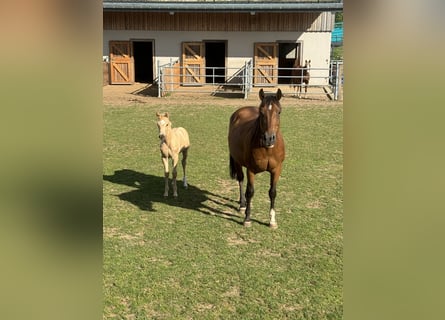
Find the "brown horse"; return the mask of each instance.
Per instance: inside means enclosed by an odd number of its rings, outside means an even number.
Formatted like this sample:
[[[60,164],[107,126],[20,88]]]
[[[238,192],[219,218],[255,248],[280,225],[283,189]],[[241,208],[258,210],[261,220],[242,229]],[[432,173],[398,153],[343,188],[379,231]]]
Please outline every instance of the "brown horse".
[[[184,188],[187,188],[186,170],[186,164],[188,152],[190,145],[189,136],[186,130],[182,127],[172,128],[172,124],[170,121],[168,113],[162,113],[156,113],[157,119],[157,125],[159,130],[160,146],[162,161],[164,166],[165,184],[164,197],[167,197],[169,192],[169,187],[168,183],[169,179],[169,166],[168,161],[170,157],[172,160],[172,169],[173,167],[172,178],[173,196],[178,197],[176,182],[177,174],[177,165],[179,161],[179,153],[182,153],[183,181]]]
[[[281,106],[279,101],[283,95],[279,88],[275,95],[265,96],[262,88],[259,94],[261,102],[259,107],[243,107],[234,112],[230,118],[228,140],[230,155],[230,173],[232,178],[238,180],[240,196],[240,211],[245,211],[244,225],[247,227],[251,225],[250,217],[251,209],[251,200],[254,194],[254,179],[256,174],[267,170],[270,174],[270,187],[269,191],[270,203],[270,227],[277,228],[274,205],[276,196],[276,186],[280,176],[282,168],[282,163],[285,157],[285,150],[284,141],[280,129],[280,120]],[[247,185],[245,195],[242,193],[244,176],[242,167],[247,167]]]
[[[307,90],[310,78],[310,73],[308,69],[312,68],[311,67],[311,60],[305,60],[305,65],[301,66],[299,62],[296,58],[295,61],[293,68],[294,68],[291,73],[292,78],[291,79],[291,84],[293,85],[295,92],[294,91],[294,96],[300,97],[303,83],[304,83],[305,87],[305,97],[307,93]]]

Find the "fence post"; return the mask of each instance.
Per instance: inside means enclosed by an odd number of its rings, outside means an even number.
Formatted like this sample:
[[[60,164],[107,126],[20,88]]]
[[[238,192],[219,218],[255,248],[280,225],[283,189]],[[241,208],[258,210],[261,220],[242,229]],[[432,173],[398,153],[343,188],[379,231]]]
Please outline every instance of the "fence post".
[[[158,74],[158,97],[159,99],[162,95],[161,91],[162,89],[161,90],[162,84],[162,70],[160,65],[160,61],[158,60],[157,66]]]
[[[337,96],[337,100],[343,101],[343,82],[342,84],[343,76],[343,60],[340,64],[339,62],[338,71],[338,85]]]
[[[335,61],[335,75],[334,94],[334,100],[342,100],[343,98],[342,86],[343,68],[343,61]]]
[[[336,100],[338,99],[339,81],[339,61],[335,61],[335,85],[334,96],[334,100]]]
[[[243,83],[242,83],[244,94],[244,99],[247,99],[248,81],[248,64],[246,60],[245,62],[243,76]]]

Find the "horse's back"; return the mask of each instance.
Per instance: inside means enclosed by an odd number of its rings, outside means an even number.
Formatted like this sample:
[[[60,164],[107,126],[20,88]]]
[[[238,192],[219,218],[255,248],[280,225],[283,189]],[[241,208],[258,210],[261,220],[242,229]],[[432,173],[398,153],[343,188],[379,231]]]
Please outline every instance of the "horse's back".
[[[255,133],[255,124],[259,115],[259,111],[258,107],[242,107],[233,113],[230,119],[229,127],[228,140],[230,156],[234,159],[235,162],[243,166],[247,166],[252,156],[251,152],[253,147],[252,143],[252,139]]]
[[[236,110],[232,115],[230,119],[231,125],[232,123],[234,124],[240,122],[244,122],[256,119],[258,117],[259,113],[258,107],[246,106],[247,107],[242,107]]]
[[[230,118],[229,127],[229,145],[230,145],[242,139],[244,139],[248,136],[251,135],[254,124],[259,115],[259,110],[255,107],[242,107],[233,113]]]
[[[189,147],[190,146],[190,142],[188,132],[182,127],[172,128],[173,137],[174,136],[176,140],[176,142],[180,147],[180,149],[184,149]]]

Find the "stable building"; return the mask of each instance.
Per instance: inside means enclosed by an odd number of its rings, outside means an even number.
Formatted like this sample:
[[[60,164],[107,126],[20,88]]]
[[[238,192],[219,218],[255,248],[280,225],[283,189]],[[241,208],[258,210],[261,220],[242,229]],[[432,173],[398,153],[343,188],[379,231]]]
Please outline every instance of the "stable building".
[[[103,0],[103,59],[109,63],[109,84],[124,84],[137,82],[154,83],[160,81],[161,66],[176,66],[178,71],[170,77],[178,85],[204,85],[208,83],[229,83],[236,80],[239,75],[246,76],[245,68],[249,63],[252,67],[251,86],[276,86],[290,83],[291,68],[298,62],[303,65],[305,60],[311,60],[311,85],[323,85],[328,83],[331,45],[331,36],[334,26],[335,12],[343,9],[343,1],[199,1],[195,0],[179,1]]]

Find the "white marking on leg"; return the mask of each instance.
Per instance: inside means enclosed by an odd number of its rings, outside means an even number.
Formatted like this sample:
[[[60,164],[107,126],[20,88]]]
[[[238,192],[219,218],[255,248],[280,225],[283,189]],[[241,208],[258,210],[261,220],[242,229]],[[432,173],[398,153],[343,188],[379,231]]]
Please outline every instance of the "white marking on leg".
[[[183,179],[183,184],[184,188],[188,188],[188,185],[186,176],[184,176]]]
[[[276,228],[278,227],[275,217],[276,214],[274,209],[271,209],[270,212],[270,224],[269,224],[271,228]]]

